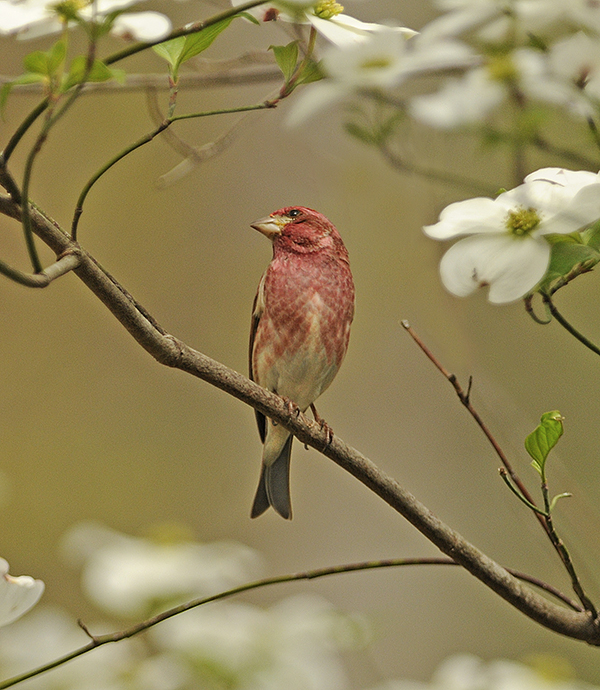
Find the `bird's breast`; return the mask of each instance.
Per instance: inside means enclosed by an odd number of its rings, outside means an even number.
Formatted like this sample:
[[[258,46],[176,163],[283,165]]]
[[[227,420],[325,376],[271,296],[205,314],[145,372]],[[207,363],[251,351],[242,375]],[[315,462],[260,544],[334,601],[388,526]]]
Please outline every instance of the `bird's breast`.
[[[304,410],[330,385],[346,353],[353,312],[354,291],[347,263],[343,263],[305,266],[273,261],[266,274],[263,290],[264,308],[257,329],[253,355],[253,373],[257,383],[294,401]]]

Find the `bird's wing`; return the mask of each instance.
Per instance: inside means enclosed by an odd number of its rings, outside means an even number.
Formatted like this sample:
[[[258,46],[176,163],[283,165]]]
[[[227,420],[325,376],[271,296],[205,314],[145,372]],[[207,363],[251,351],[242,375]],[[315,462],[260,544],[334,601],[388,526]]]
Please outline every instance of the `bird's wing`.
[[[266,270],[260,281],[256,295],[254,299],[250,334],[249,351],[249,375],[251,380],[255,382],[255,376],[253,368],[253,358],[254,344],[259,322],[265,308],[264,295],[264,286],[266,275]],[[264,443],[266,435],[266,419],[263,414],[255,410],[256,419],[261,440]]]

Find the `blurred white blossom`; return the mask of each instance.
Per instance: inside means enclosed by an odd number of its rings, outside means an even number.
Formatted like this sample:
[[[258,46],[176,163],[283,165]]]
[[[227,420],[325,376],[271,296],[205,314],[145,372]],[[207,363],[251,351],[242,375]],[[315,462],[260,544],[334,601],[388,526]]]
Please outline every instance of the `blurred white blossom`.
[[[218,602],[167,621],[150,632],[154,644],[161,649],[168,650],[177,657],[185,659],[190,668],[210,668],[212,675],[222,681],[214,686],[233,687],[240,690],[343,690],[349,686],[338,653],[340,648],[364,643],[366,634],[364,623],[339,614],[326,600],[316,596],[300,595],[287,598],[267,610],[249,604],[233,602]]]
[[[509,0],[437,0],[436,3],[445,13],[424,28],[423,33],[428,36],[443,37],[462,35],[476,29],[478,38],[491,42],[504,42],[508,39],[524,38],[530,35],[537,35],[560,28],[567,22],[578,27],[600,31],[600,8],[597,3],[584,0]]]
[[[29,576],[14,577],[8,574],[9,565],[5,559],[0,558],[0,626],[8,625],[23,615],[38,602],[44,590],[44,583]]]
[[[464,235],[470,235],[452,246],[441,259],[440,270],[443,285],[456,296],[467,296],[480,287],[489,286],[489,300],[494,303],[507,303],[518,299],[530,292],[545,275],[550,259],[550,246],[544,236],[550,234],[566,234],[577,231],[600,217],[600,178],[598,174],[554,168],[544,168],[527,176],[523,184],[492,199],[481,197],[453,203],[442,211],[439,222],[424,228],[425,233],[434,239],[445,240]]]
[[[581,682],[573,678],[568,662],[561,659],[541,655],[532,659],[532,665],[506,660],[485,661],[469,654],[458,654],[450,657],[443,661],[434,673],[430,682],[422,682],[403,679],[388,681],[370,690],[599,690],[596,686]]]
[[[64,16],[63,9],[68,14],[74,13],[89,22],[93,16],[102,17],[112,12],[122,10],[135,4],[141,0],[96,0],[95,6],[88,0],[65,0],[61,3],[54,0],[0,0],[0,35],[17,35],[18,38],[29,39],[61,31],[64,25],[59,17]],[[143,41],[156,41],[167,36],[171,29],[171,20],[163,14],[158,12],[149,11],[137,13],[124,13],[120,15],[113,26],[112,32],[126,38]]]
[[[509,95],[513,96],[515,87],[526,97],[574,109],[577,102],[580,112],[584,111],[582,100],[573,83],[553,72],[549,57],[540,51],[527,48],[519,48],[511,53],[487,59],[484,65],[468,71],[460,77],[450,79],[436,92],[415,97],[410,104],[409,111],[414,117],[431,126],[448,129],[483,122]]]
[[[409,40],[391,30],[384,30],[357,45],[345,46],[333,46],[323,55],[321,66],[326,78],[304,90],[296,100],[289,119],[290,124],[297,124],[324,108],[332,105],[362,90],[392,89],[411,76],[430,71],[442,70],[458,66],[466,66],[472,63],[473,53],[466,45],[457,42],[421,43],[418,35]]]
[[[187,611],[152,627],[137,643],[143,647],[130,647],[130,666],[126,673],[129,682],[119,685],[119,679],[98,685],[95,690],[117,690],[121,687],[131,690],[183,690],[194,686],[210,690],[226,687],[234,690],[347,690],[348,684],[339,651],[365,644],[368,637],[367,626],[361,618],[340,614],[322,597],[298,595],[287,598],[268,609],[236,601],[220,601]],[[179,601],[192,588],[194,596],[211,593],[256,576],[258,556],[249,548],[237,544],[196,544],[189,542],[162,544],[121,534],[96,524],[84,524],[70,531],[65,541],[65,550],[72,560],[84,565],[84,589],[103,607],[122,615],[152,604]],[[116,673],[123,675],[121,665],[115,663]],[[75,690],[75,686],[65,683],[63,687]]]
[[[72,529],[65,537],[65,549],[70,558],[83,565],[82,580],[84,590],[94,602],[106,611],[121,616],[133,616],[148,615],[159,607],[163,608],[193,598],[207,596],[230,588],[257,577],[261,570],[261,560],[254,550],[236,542],[218,542],[203,544],[190,541],[159,543],[122,534],[95,523],[84,523]]]
[[[43,607],[38,609],[24,619],[17,622],[5,630],[0,630],[0,671],[3,678],[13,676],[54,660],[88,643],[89,639],[72,617],[58,608]],[[43,690],[120,690],[130,686],[126,682],[132,669],[140,659],[140,643],[136,640],[124,640],[116,644],[106,645],[66,664],[50,673],[28,681],[27,688]],[[95,632],[97,626],[91,625]]]

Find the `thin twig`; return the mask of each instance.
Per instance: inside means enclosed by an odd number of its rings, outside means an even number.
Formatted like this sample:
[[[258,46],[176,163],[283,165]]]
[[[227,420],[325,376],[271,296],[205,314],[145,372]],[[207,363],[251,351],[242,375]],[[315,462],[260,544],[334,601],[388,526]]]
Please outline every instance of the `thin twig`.
[[[0,260],[0,274],[4,275],[15,282],[28,287],[39,288],[47,287],[52,281],[65,274],[77,268],[80,263],[80,258],[77,252],[71,251],[61,257],[54,263],[47,267],[40,273],[33,274],[25,273],[12,267]]]
[[[535,501],[525,486],[516,473],[504,452],[489,429],[471,403],[470,398],[464,391],[458,381],[455,375],[450,373],[440,362],[434,354],[429,349],[406,320],[402,320],[401,324],[411,337],[416,344],[442,374],[452,385],[459,399],[480,428],[490,443],[510,477],[521,493],[526,498],[528,502],[535,506]],[[544,521],[538,516],[541,525],[547,531]]]
[[[526,311],[533,320],[537,323],[541,325],[546,325],[551,324],[552,320],[551,316],[548,316],[548,310],[546,305],[547,319],[545,320],[539,317],[535,313],[532,303],[534,295],[531,294],[524,298],[524,305]]]
[[[541,487],[546,515],[546,522],[548,526],[550,537],[556,549],[559,553],[571,580],[572,586],[574,591],[585,608],[595,617],[597,617],[596,607],[593,603],[587,596],[576,572],[569,553],[561,538],[559,536],[555,529],[550,504],[549,491],[544,471],[542,473],[542,483]]]
[[[556,533],[549,512],[549,506],[545,504],[545,510],[540,510],[535,501],[513,469],[507,458],[497,442],[479,415],[471,404],[469,399],[458,382],[455,375],[448,372],[417,335],[408,322],[404,320],[400,323],[424,353],[436,367],[453,386],[459,399],[469,412],[493,447],[513,482],[518,488],[518,493],[507,479],[506,475],[501,473],[502,477],[514,493],[533,510],[534,515],[546,533],[571,579],[572,585],[575,592],[586,610],[596,617],[596,609],[585,593],[577,576],[568,551]],[[546,495],[544,499],[546,504]]]
[[[551,154],[556,157],[559,157],[586,170],[591,170],[598,169],[600,166],[598,159],[592,159],[576,152],[559,146],[544,140],[540,135],[536,135],[531,139],[531,143],[540,150]]]
[[[73,218],[71,228],[71,236],[73,240],[77,240],[77,231],[78,225],[83,209],[83,205],[88,194],[95,183],[111,168],[118,162],[137,149],[150,142],[157,136],[175,122],[181,120],[205,117],[217,115],[253,111],[274,108],[275,104],[267,101],[262,103],[225,109],[174,116],[165,120],[155,129],[142,137],[115,156],[110,160],[91,177],[82,190],[78,199]]]
[[[85,69],[81,80],[70,93],[62,106],[58,108],[58,100],[54,100],[55,94],[50,96],[50,108],[47,114],[47,118],[26,160],[22,186],[23,207],[22,214],[22,223],[27,250],[35,273],[41,273],[43,269],[35,246],[31,224],[29,198],[29,190],[34,163],[49,135],[51,129],[68,111],[80,95],[83,86],[93,66],[95,53],[95,41],[90,41]]]
[[[461,177],[455,172],[448,173],[444,171],[435,170],[419,166],[419,165],[407,162],[390,149],[390,148],[385,142],[381,142],[378,147],[385,160],[396,169],[402,172],[415,174],[425,179],[460,188],[479,195],[493,196],[495,192],[487,186],[470,178]]]
[[[242,585],[211,596],[195,599],[170,609],[121,631],[100,635],[94,635],[83,621],[78,620],[78,625],[90,639],[89,643],[61,657],[30,671],[0,682],[0,690],[7,688],[56,668],[103,645],[132,637],[170,618],[208,603],[226,599],[239,594],[278,584],[304,580],[313,580],[332,575],[376,569],[417,565],[433,565],[454,566],[458,565],[455,561],[445,558],[408,558],[406,559],[392,559],[346,564],[321,568],[309,571],[267,578]],[[560,600],[575,611],[581,612],[581,607],[550,585],[536,578],[514,570],[509,570],[512,575],[537,587]]]
[[[534,504],[528,501],[520,492],[511,482],[506,469],[502,467],[503,468],[499,468],[499,474],[510,490],[520,501],[530,509],[536,513],[548,519],[549,513],[544,511],[539,508]]]
[[[542,298],[552,315],[560,325],[564,328],[580,342],[597,355],[600,355],[600,348],[594,344],[594,343],[572,326],[557,309],[550,295],[543,293]]]

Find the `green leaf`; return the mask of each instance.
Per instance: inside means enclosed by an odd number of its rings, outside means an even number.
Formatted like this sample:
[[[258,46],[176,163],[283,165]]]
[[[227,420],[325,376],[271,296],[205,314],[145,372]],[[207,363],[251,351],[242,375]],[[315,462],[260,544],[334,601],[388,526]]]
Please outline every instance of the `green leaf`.
[[[590,227],[585,230],[581,234],[582,242],[587,245],[597,250],[600,250],[600,221],[595,223]]]
[[[547,271],[538,289],[543,292],[547,290],[553,282],[567,275],[577,266],[585,262],[599,263],[600,259],[600,253],[590,245],[576,242],[569,236],[564,236],[563,240],[552,245],[551,260]]]
[[[260,26],[260,24],[259,20],[248,12],[240,12],[238,16],[242,17],[255,24]]]
[[[103,82],[112,79],[122,82],[125,75],[123,71],[110,68],[106,64],[99,60],[95,60],[92,65],[91,69],[87,72],[87,56],[79,56],[74,58],[70,66],[69,72],[64,81],[63,88],[65,91],[77,84],[81,83],[85,79],[86,82]]]
[[[539,473],[544,481],[545,479],[545,463],[550,452],[554,447],[563,433],[563,418],[557,410],[542,415],[540,424],[532,433],[528,435],[525,441],[525,448],[533,460],[532,465]]]
[[[48,67],[47,54],[42,51],[35,51],[25,56],[24,61],[24,67],[27,72],[40,74],[48,77]]]
[[[154,52],[165,60],[173,70],[177,64],[182,52],[187,37],[182,36],[164,42],[154,46],[153,47]]]
[[[285,46],[279,46],[271,45],[268,49],[273,51],[275,59],[283,75],[286,82],[289,82],[295,71],[298,59],[298,41],[293,41]]]
[[[314,60],[309,60],[304,66],[302,70],[298,76],[296,84],[306,84],[317,81],[322,80],[324,76],[319,62],[315,62]]]
[[[177,80],[179,68],[183,63],[199,54],[208,48],[221,32],[225,30],[236,17],[242,15],[234,15],[214,24],[204,28],[198,32],[184,37],[179,37],[153,46],[153,50],[161,57],[166,60],[170,67],[170,72],[174,81]]]
[[[48,52],[39,51],[35,51],[24,57],[24,65],[27,72],[39,74],[47,77],[51,77],[55,76],[65,60],[66,54],[66,44],[61,39],[52,46]]]
[[[210,46],[220,33],[224,31],[238,15],[234,15],[220,21],[201,30],[199,33],[187,35],[179,65],[204,51]]]
[[[5,83],[0,90],[0,116],[2,116],[10,93],[14,85],[38,83],[46,81],[46,77],[38,73],[33,73],[29,72],[22,75],[10,82]]]
[[[371,145],[376,143],[376,138],[372,131],[360,125],[355,122],[348,122],[344,124],[345,130],[352,136],[358,139],[364,143]]]
[[[55,75],[57,71],[65,61],[67,51],[65,42],[63,40],[59,40],[51,47],[47,54],[47,67],[49,75]]]
[[[127,11],[124,9],[118,9],[110,12],[103,16],[98,18],[95,22],[89,21],[80,17],[76,18],[77,23],[84,29],[92,41],[96,41],[100,38],[108,34],[112,29],[116,19]]]

